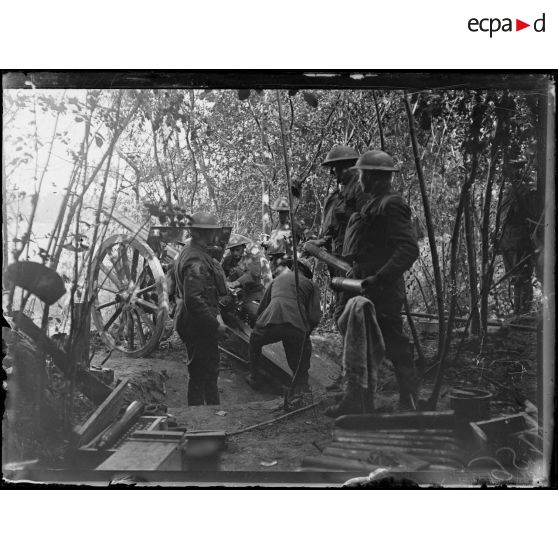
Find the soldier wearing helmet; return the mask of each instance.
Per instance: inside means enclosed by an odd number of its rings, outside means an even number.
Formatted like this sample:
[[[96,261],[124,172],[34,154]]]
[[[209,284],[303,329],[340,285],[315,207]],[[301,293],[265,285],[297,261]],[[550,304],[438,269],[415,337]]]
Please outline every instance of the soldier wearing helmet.
[[[291,230],[290,207],[287,197],[279,197],[272,205],[272,210],[277,211],[279,222],[275,229],[271,232],[270,239],[261,244],[266,250],[266,254],[270,259],[273,271],[277,266],[283,257],[291,257],[293,250],[304,237],[304,232],[302,226],[295,220],[295,227],[294,234]]]
[[[337,189],[327,197],[324,206],[324,215],[321,229],[320,238],[315,244],[324,245],[330,249],[333,255],[341,258],[344,235],[349,219],[354,212],[359,210],[365,202],[367,197],[359,187],[358,178],[358,173],[351,169],[359,157],[355,149],[345,145],[336,145],[331,149],[321,165],[329,168],[331,173],[337,180]]]
[[[228,245],[229,253],[224,259],[222,264],[228,283],[229,288],[236,289],[236,293],[241,302],[241,310],[243,317],[247,318],[249,324],[253,327],[257,316],[257,309],[260,301],[263,295],[264,290],[260,257],[257,253],[245,253],[247,242],[243,238],[238,235],[233,235]]]
[[[243,258],[246,246],[246,242],[241,238],[236,238],[232,237],[227,246],[229,252],[222,261],[222,266],[228,280],[234,269],[238,267]]]
[[[374,150],[364,153],[353,168],[358,171],[362,191],[371,197],[359,212],[353,214],[348,224],[343,245],[343,257],[352,264],[353,278],[364,279],[362,294],[374,303],[377,320],[385,342],[386,355],[393,363],[400,393],[400,409],[414,409],[417,393],[417,380],[408,337],[403,333],[401,312],[405,294],[403,276],[404,272],[411,268],[419,253],[415,229],[412,224],[410,208],[402,197],[391,190],[393,174],[397,169],[391,156],[383,151]],[[331,417],[350,412],[357,413],[371,411],[365,407],[363,402],[373,400],[365,394],[359,393],[360,387],[348,381],[344,397],[340,404],[327,410]],[[342,293],[346,303],[348,294]]]
[[[294,272],[286,266],[267,288],[258,309],[258,317],[250,338],[250,374],[246,380],[254,389],[258,389],[264,382],[264,377],[258,369],[263,346],[282,341],[288,363],[296,379],[294,390],[300,393],[309,391],[308,378],[312,347],[309,334],[317,325],[321,317],[320,302],[320,291],[312,279],[313,274],[311,262],[303,258],[298,258],[298,274],[299,288],[297,292]],[[302,316],[297,300],[301,302]]]
[[[210,250],[221,231],[217,218],[210,213],[201,211],[192,215],[189,224],[191,239],[178,256],[174,267],[175,277],[179,300],[176,322],[176,329],[187,348],[189,380],[188,387],[188,405],[219,405],[219,393],[217,384],[219,360],[218,335],[224,328],[219,313],[219,299],[227,295],[225,277],[221,266],[210,254]]]

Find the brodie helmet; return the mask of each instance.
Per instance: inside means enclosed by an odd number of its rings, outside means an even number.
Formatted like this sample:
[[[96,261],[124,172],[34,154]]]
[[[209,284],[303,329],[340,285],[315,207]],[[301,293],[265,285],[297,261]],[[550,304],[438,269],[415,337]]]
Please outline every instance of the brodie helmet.
[[[398,172],[399,170],[395,165],[393,158],[385,152],[380,150],[371,150],[361,155],[356,164],[350,169],[357,170],[376,170],[392,172]]]
[[[354,149],[346,145],[335,145],[328,153],[325,160],[320,164],[323,166],[331,166],[337,162],[346,161],[355,161],[359,158],[358,152]]]

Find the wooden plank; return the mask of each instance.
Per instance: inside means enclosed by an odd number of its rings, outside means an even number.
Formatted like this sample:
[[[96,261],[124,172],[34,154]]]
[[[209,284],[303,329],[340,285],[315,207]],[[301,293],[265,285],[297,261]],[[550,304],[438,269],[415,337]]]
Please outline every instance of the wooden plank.
[[[452,429],[455,425],[454,411],[429,411],[425,412],[380,413],[376,414],[346,415],[336,418],[335,426],[339,428],[364,430],[387,429],[393,428],[430,429],[440,428],[447,429]]]
[[[165,440],[155,441],[131,440],[126,442],[109,458],[96,468],[99,470],[136,470],[140,471],[147,470],[158,470],[162,467],[166,470],[172,470],[167,468],[169,460],[173,460],[173,454],[182,452],[180,444],[172,440],[169,441]],[[176,470],[182,470],[180,465]]]
[[[78,369],[77,381],[82,383],[82,393],[98,406],[112,393],[112,388],[100,380],[95,375],[88,371],[83,371],[83,373],[79,373],[81,369]]]
[[[128,387],[128,380],[125,380],[117,385],[113,391],[88,419],[83,425],[74,429],[77,445],[79,446],[87,444],[114,420],[123,405],[127,387]]]
[[[438,462],[448,460],[461,462],[462,457],[461,452],[454,450],[439,449],[423,447],[405,447],[394,445],[387,443],[369,443],[343,440],[333,442],[330,447],[336,447],[342,449],[352,449],[366,451],[403,451],[408,454],[423,458],[429,461],[434,461]]]
[[[160,440],[168,441],[181,442],[185,437],[183,432],[172,431],[166,430],[139,430],[134,432],[130,435],[129,440],[154,441],[162,441]]]
[[[407,470],[420,470],[429,466],[429,461],[417,457],[398,450],[358,450],[351,448],[342,448],[331,446],[324,450],[323,455],[326,456],[340,457],[365,461],[381,466],[398,467],[403,467]],[[388,462],[381,463],[377,460],[382,458]]]

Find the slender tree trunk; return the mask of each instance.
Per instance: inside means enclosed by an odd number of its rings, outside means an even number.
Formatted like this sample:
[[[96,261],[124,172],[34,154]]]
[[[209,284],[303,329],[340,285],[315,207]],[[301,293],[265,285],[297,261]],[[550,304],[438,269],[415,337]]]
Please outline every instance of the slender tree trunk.
[[[84,196],[95,179],[99,171],[118,140],[120,136],[130,121],[137,111],[141,102],[141,96],[137,100],[120,127],[114,131],[109,147],[102,156],[99,162],[88,179],[81,196]],[[55,270],[60,258],[64,241],[68,234],[70,226],[76,210],[81,200],[77,199],[69,208],[64,229],[60,237],[61,240],[55,250],[51,267]]]
[[[8,227],[7,220],[8,216],[7,211],[7,200],[6,187],[7,179],[5,167],[5,153],[3,148],[2,153],[2,252],[3,256],[2,263],[2,278],[6,277],[5,276],[6,269],[8,265],[9,252],[8,247]]]
[[[458,290],[457,279],[457,260],[459,244],[461,223],[468,191],[474,181],[478,168],[478,152],[474,150],[472,161],[470,175],[463,185],[460,196],[451,240],[450,263],[450,283],[449,288],[450,296],[450,300],[446,333],[443,348],[440,354],[437,375],[432,393],[429,402],[431,408],[435,409],[437,404],[443,380],[443,374],[446,358],[450,348],[453,326],[455,322]]]
[[[495,145],[492,150],[488,176],[486,184],[481,235],[481,299],[480,308],[481,328],[483,336],[486,336],[488,316],[488,301],[490,286],[492,279],[491,266],[489,265],[490,255],[490,232],[492,197],[492,193],[496,169],[499,153],[499,146]]]
[[[151,124],[153,136],[153,140],[154,156],[157,168],[159,172],[164,189],[166,202],[169,208],[172,206],[172,198],[171,194],[170,187],[166,179],[165,173],[163,171],[158,154],[157,132],[154,127],[153,120],[152,118]]]
[[[472,121],[469,137],[469,151],[471,155],[471,169],[469,175],[464,182],[461,190],[451,239],[450,262],[450,283],[449,287],[450,299],[447,327],[443,348],[440,354],[436,379],[429,402],[429,406],[432,410],[436,408],[443,380],[445,363],[450,348],[453,326],[456,317],[457,299],[458,292],[457,285],[457,265],[461,223],[462,218],[469,191],[476,177],[478,169],[481,148],[480,139],[481,128],[484,111],[478,91],[475,97],[476,102],[473,108]]]
[[[439,325],[438,353],[441,355],[444,347],[445,329],[444,307],[442,277],[436,243],[434,227],[426,187],[418,146],[414,118],[407,92],[404,92],[404,101],[409,124],[409,129],[422,199],[426,225],[431,253],[435,285]]]
[[[373,98],[375,106],[375,111],[376,113],[378,130],[380,141],[381,150],[385,151],[385,143],[382,123],[380,114],[379,107],[375,91],[372,91]]]
[[[470,330],[472,335],[478,335],[480,331],[479,296],[478,287],[478,280],[476,256],[474,233],[474,228],[472,216],[471,199],[469,191],[466,191],[466,196],[464,210],[465,231],[468,265],[468,272],[470,296],[470,304],[471,326]]]

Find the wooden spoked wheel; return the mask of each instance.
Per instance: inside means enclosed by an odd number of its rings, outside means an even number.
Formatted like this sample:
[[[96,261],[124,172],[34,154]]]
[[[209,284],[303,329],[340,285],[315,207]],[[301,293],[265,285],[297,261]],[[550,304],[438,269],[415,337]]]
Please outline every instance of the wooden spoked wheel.
[[[169,302],[165,276],[161,264],[152,250],[143,240],[119,233],[105,240],[101,246],[92,268],[91,286],[94,297],[92,316],[94,323],[105,345],[110,349],[115,349],[132,357],[145,357],[156,348],[162,335],[168,315]]]

